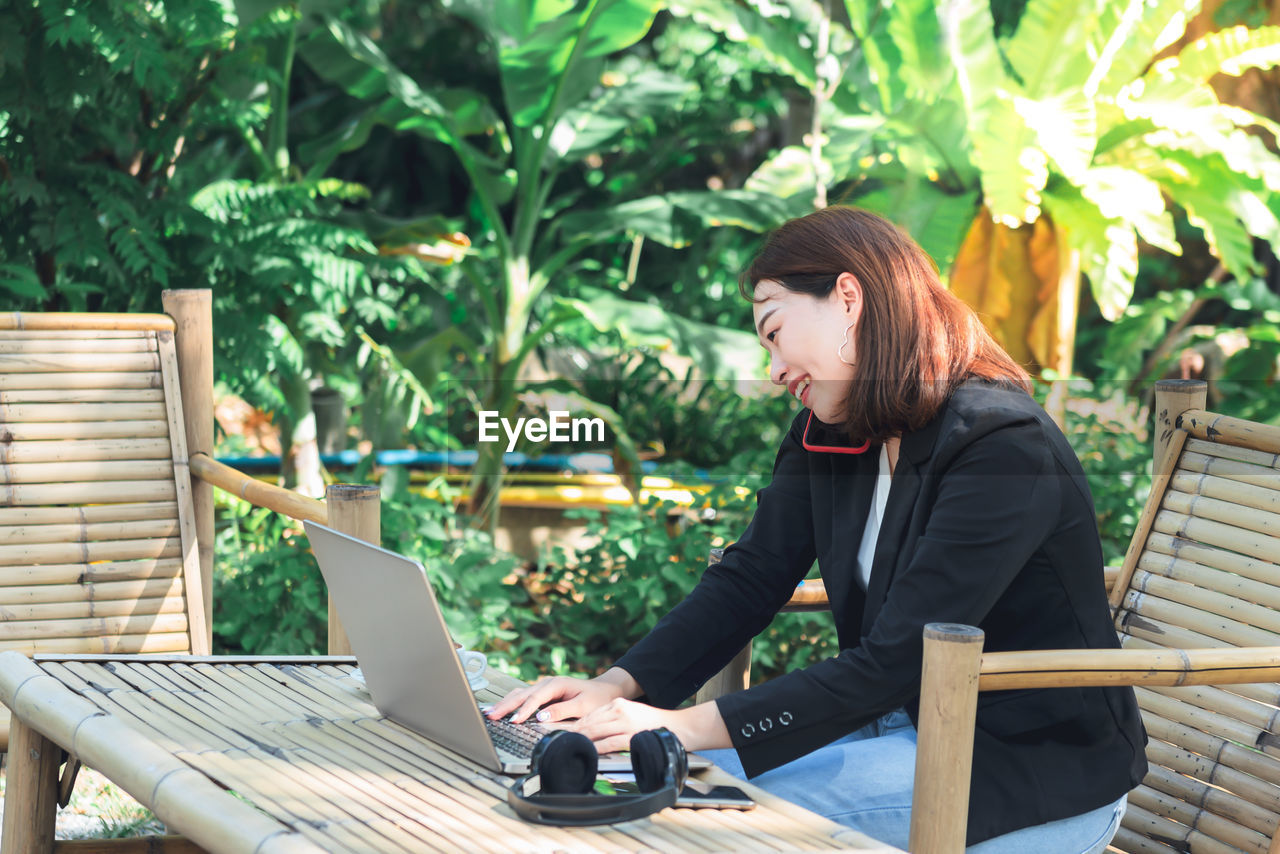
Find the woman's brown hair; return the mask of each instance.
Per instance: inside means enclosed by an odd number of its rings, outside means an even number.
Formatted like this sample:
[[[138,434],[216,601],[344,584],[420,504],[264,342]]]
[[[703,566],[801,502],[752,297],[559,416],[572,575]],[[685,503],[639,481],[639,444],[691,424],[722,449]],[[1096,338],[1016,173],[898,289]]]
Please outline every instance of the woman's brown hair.
[[[772,233],[738,283],[744,296],[755,303],[754,288],[760,281],[773,280],[787,289],[826,299],[842,272],[852,273],[861,285],[864,303],[856,333],[854,362],[856,375],[849,389],[845,427],[850,439],[878,441],[920,429],[938,413],[955,389],[968,378],[979,378],[1032,391],[1029,375],[992,338],[972,309],[942,286],[934,262],[911,238],[893,224],[875,214],[853,207],[833,206],[787,222]]]

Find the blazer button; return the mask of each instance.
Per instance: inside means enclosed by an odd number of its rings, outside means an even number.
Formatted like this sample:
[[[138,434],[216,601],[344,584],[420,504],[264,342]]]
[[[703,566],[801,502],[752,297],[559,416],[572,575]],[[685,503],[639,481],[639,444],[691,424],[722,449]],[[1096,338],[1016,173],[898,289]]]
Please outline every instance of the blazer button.
[[[773,724],[772,718],[766,717],[759,722],[759,727],[762,732],[766,732],[772,728]]]
[[[793,715],[788,711],[784,711],[779,715],[778,722],[784,726],[789,725],[793,719]]]
[[[755,733],[755,726],[749,722],[747,722],[741,727],[741,732],[744,737],[749,738]]]

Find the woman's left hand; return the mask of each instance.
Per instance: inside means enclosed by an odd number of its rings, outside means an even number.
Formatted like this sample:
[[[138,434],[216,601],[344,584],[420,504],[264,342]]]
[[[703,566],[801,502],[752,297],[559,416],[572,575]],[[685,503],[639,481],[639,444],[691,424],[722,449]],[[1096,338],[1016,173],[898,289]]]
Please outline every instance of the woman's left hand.
[[[599,754],[629,750],[631,737],[637,732],[664,727],[672,731],[688,750],[709,749],[732,746],[727,731],[715,703],[711,702],[680,710],[665,710],[634,701],[619,698],[601,706],[567,727],[585,735],[593,741]]]

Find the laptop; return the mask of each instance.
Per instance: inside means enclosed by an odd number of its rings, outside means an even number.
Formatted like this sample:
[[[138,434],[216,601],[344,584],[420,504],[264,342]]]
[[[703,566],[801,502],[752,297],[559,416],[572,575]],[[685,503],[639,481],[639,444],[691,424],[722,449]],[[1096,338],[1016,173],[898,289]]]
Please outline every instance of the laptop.
[[[310,521],[303,523],[338,615],[346,631],[376,709],[383,715],[493,771],[514,775],[529,773],[531,749],[548,730],[534,723],[513,724],[508,721],[489,721],[473,693],[421,563]],[[601,755],[600,771],[631,771],[627,753]],[[706,767],[708,760],[690,755],[690,767]]]

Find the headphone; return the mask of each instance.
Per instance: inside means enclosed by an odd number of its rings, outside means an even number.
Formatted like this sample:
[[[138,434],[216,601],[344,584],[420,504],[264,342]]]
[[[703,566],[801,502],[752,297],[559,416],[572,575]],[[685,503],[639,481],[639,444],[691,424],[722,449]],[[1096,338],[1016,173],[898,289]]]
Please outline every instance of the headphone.
[[[688,775],[688,763],[685,749],[676,736],[665,727],[635,733],[630,740],[631,760],[639,794],[602,795],[593,791],[598,765],[598,754],[591,740],[580,733],[563,730],[553,731],[541,739],[532,752],[530,773],[516,781],[508,791],[507,802],[521,818],[534,823],[564,826],[585,826],[607,824],[640,818],[674,805]],[[534,794],[526,794],[529,783],[538,778],[539,788]]]

